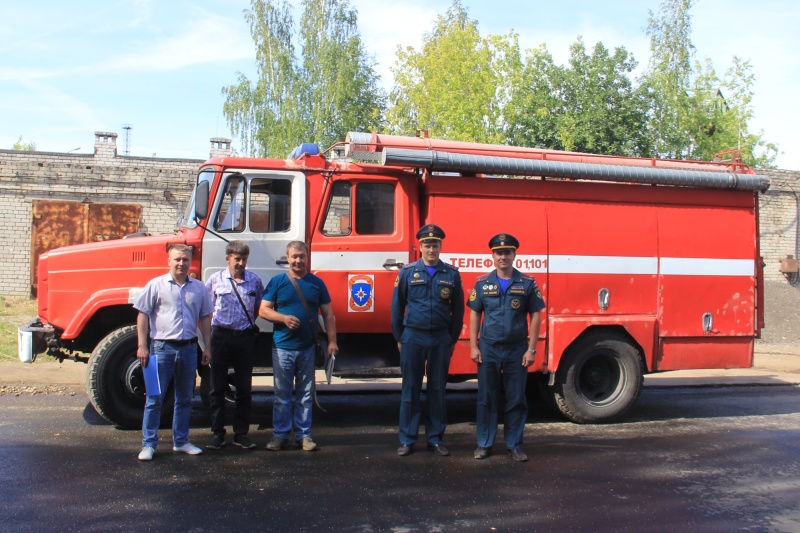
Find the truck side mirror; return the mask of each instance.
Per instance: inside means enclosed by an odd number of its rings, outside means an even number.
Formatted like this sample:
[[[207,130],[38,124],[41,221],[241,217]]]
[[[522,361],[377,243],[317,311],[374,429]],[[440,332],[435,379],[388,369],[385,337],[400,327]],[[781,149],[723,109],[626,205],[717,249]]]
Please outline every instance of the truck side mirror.
[[[209,196],[210,190],[208,181],[202,181],[196,186],[195,199],[195,220],[198,222],[205,219],[208,215],[209,201]]]

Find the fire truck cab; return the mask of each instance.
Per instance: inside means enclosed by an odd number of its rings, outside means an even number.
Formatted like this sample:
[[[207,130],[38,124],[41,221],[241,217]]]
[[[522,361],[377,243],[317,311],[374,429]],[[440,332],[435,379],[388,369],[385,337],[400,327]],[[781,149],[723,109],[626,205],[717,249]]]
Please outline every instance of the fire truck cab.
[[[736,368],[752,366],[754,341],[764,323],[758,235],[758,192],[768,188],[769,180],[738,163],[709,163],[616,157],[351,132],[346,141],[321,154],[315,145],[302,145],[286,159],[220,158],[203,163],[180,229],[173,235],[134,238],[51,250],[39,262],[39,320],[20,328],[20,358],[30,360],[44,348],[57,357],[69,350],[89,352],[89,395],[98,412],[119,426],[138,427],[144,402],[144,387],[136,355],[135,311],[131,303],[148,280],[166,271],[166,248],[176,242],[195,247],[190,274],[203,280],[226,266],[224,250],[228,240],[245,240],[252,250],[247,267],[266,281],[286,269],[286,243],[300,239],[310,245],[310,268],[330,289],[341,349],[335,372],[344,375],[398,375],[399,356],[390,327],[390,299],[399,268],[420,258],[415,233],[422,224],[435,223],[447,231],[441,258],[459,268],[467,296],[477,277],[494,269],[487,242],[494,233],[509,232],[520,240],[514,267],[536,278],[546,303],[531,377],[566,417],[575,422],[602,422],[619,418],[636,402],[646,373],[693,368]],[[474,378],[478,370],[469,357],[467,317],[451,360],[450,373],[454,381]],[[261,370],[270,372],[271,324],[259,319]]]

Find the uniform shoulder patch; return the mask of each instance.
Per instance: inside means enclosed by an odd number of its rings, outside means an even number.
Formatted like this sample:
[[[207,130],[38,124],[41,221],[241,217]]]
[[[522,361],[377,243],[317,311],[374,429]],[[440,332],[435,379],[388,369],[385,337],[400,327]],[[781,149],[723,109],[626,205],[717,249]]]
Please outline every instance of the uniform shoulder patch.
[[[521,277],[522,280],[529,281],[535,281],[534,277],[531,276],[526,274],[522,274]]]
[[[483,282],[487,280],[488,280],[489,275],[487,274],[486,274],[479,276],[476,280],[476,282]]]
[[[402,268],[403,270],[407,269],[412,268],[415,266],[416,262],[412,262],[412,263],[405,264]]]
[[[458,268],[451,264],[442,262],[446,268],[450,270],[458,271]]]

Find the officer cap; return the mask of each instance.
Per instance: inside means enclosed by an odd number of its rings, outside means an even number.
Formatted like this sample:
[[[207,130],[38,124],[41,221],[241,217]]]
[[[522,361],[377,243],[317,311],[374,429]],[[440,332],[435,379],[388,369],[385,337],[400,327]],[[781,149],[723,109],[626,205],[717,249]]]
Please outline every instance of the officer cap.
[[[516,250],[519,246],[519,242],[516,238],[509,234],[502,233],[496,235],[491,238],[489,242],[489,246],[492,251],[499,249],[511,249]]]
[[[421,242],[432,240],[440,241],[445,238],[445,234],[443,230],[438,226],[434,224],[427,224],[419,229],[416,234],[416,238]]]

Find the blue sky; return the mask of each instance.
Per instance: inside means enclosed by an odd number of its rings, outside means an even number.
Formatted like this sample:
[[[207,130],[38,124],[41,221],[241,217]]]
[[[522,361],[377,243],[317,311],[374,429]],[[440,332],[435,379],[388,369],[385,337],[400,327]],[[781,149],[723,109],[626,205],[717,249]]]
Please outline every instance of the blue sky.
[[[138,0],[88,1],[33,0],[4,6],[0,37],[0,148],[10,148],[20,136],[41,151],[92,153],[95,131],[119,132],[118,149],[123,152],[123,124],[130,124],[130,155],[206,159],[211,137],[231,137],[222,112],[221,87],[235,82],[239,71],[252,79],[255,72],[254,48],[243,14],[250,0]],[[720,76],[728,68],[734,54],[751,61],[755,78],[755,116],[750,129],[764,131],[765,138],[780,145],[779,168],[800,170],[800,108],[794,100],[800,92],[800,40],[796,30],[800,25],[800,2],[794,0],[697,0],[692,12],[696,59],[710,58]],[[557,61],[566,60],[569,45],[581,34],[588,47],[601,40],[607,48],[625,46],[645,68],[649,53],[644,29],[649,9],[657,12],[659,0],[574,0],[570,2],[492,0],[462,0],[484,35],[517,31],[523,50],[544,43]],[[420,47],[423,34],[431,29],[436,16],[446,11],[450,0],[408,0],[392,3],[373,0],[350,0],[359,12],[359,28],[369,51],[376,56],[385,87],[391,87],[391,67],[397,45]]]

